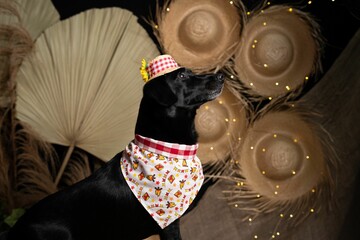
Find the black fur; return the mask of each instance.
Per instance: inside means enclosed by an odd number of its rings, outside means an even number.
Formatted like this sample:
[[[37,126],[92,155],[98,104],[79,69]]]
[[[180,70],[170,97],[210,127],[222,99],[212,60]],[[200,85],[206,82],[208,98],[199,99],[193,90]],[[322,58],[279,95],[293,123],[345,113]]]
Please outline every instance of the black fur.
[[[161,239],[181,239],[178,220],[162,230],[142,206],[133,194],[124,179],[120,170],[121,151],[103,167],[96,171],[93,175],[66,189],[49,196],[42,200],[27,211],[7,234],[1,235],[0,239],[13,240],[94,240],[143,239],[155,234],[160,234]],[[219,95],[223,86],[223,76],[219,74],[213,75],[195,75],[188,69],[182,68],[154,79],[145,84],[143,98],[141,102],[135,132],[137,134],[168,142],[183,144],[193,144],[197,142],[197,137],[194,126],[194,118],[198,107],[205,102],[213,99]]]

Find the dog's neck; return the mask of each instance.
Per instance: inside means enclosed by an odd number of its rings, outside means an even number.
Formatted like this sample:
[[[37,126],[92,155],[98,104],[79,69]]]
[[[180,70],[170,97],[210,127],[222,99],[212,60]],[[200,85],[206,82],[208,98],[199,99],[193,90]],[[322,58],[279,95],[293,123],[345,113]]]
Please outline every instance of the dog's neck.
[[[150,99],[143,98],[141,102],[135,130],[135,134],[137,134],[162,141],[181,144],[192,145],[197,143],[197,135],[194,123],[197,107],[189,108],[181,108],[173,106],[167,107],[161,106]]]

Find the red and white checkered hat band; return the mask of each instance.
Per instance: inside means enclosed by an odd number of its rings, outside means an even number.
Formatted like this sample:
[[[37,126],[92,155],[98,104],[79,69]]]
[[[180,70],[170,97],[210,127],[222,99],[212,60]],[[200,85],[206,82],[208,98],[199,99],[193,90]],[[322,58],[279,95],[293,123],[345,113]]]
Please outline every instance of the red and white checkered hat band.
[[[150,61],[146,69],[149,75],[149,80],[158,76],[163,75],[167,73],[171,72],[181,67],[179,67],[179,66],[173,58],[169,55],[161,55]]]
[[[139,147],[151,152],[162,155],[166,157],[176,158],[183,159],[193,159],[195,156],[197,151],[198,145],[198,144],[193,145],[189,145],[172,143],[165,142],[157,140],[150,138],[144,137],[140,135],[135,135],[135,144],[139,146]]]

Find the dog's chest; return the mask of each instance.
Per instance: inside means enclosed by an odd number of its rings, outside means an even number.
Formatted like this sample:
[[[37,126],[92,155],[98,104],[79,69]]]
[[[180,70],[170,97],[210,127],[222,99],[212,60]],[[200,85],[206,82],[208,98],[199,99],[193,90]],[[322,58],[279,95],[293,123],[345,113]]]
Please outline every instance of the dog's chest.
[[[163,229],[183,214],[196,196],[203,182],[204,178],[200,161],[196,156],[197,145],[187,145],[171,144],[150,139],[137,135],[135,139],[126,148],[120,161],[121,170],[130,189],[142,205],[158,224]]]

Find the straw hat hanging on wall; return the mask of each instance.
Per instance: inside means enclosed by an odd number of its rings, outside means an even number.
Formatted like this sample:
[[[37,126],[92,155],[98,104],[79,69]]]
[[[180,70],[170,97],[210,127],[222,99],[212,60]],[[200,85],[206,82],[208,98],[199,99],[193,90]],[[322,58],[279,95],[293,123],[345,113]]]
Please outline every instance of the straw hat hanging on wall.
[[[248,94],[264,98],[275,97],[289,93],[302,86],[307,79],[313,74],[321,70],[320,60],[322,39],[319,33],[319,25],[306,13],[288,6],[276,5],[263,10],[253,15],[245,25],[244,30],[239,49],[235,54],[234,65],[235,74],[244,86],[248,90]]]
[[[242,104],[226,86],[221,94],[218,98],[203,105],[197,110],[195,121],[195,126],[199,136],[198,140],[199,146],[197,154],[203,164],[213,164],[217,161],[223,161],[229,158],[232,153],[238,146],[241,140],[245,135],[245,131],[247,123],[245,107]]]
[[[233,178],[242,183],[236,186],[245,191],[229,191],[229,197],[231,204],[238,203],[239,208],[249,209],[249,205],[253,204],[254,215],[281,209],[283,213],[303,213],[302,218],[311,213],[310,209],[317,211],[326,206],[325,202],[329,200],[335,181],[331,171],[336,165],[336,159],[327,135],[320,126],[313,124],[309,113],[303,114],[293,109],[283,111],[269,112],[256,120],[248,130],[247,135],[239,151],[237,159],[239,163],[238,178]]]
[[[133,137],[138,107],[142,94],[143,83],[139,70],[142,58],[151,59],[159,54],[155,45],[144,29],[137,23],[137,18],[128,11],[117,8],[106,8],[89,10],[74,16],[55,25],[45,31],[36,42],[36,51],[24,61],[17,79],[18,85],[18,95],[17,108],[18,118],[30,125],[47,141],[70,147],[55,182],[59,182],[62,173],[75,146],[88,152],[105,161],[110,159],[130,141]]]
[[[242,5],[240,1],[204,0],[199,0],[195,1],[189,0],[180,0],[172,1],[168,0],[158,12],[154,30],[163,49],[163,51],[173,56],[180,65],[193,69],[200,69],[204,71],[218,67],[222,67],[225,63],[233,54],[239,39],[245,14]]]

